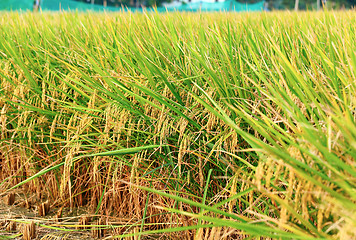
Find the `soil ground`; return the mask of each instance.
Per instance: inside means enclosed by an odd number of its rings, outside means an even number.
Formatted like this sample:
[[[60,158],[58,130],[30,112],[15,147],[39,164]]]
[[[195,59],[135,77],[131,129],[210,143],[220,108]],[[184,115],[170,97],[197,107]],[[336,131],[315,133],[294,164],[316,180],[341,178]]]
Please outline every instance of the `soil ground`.
[[[16,194],[16,200],[11,206],[5,204],[5,201],[0,201],[0,239],[23,239],[22,233],[25,225],[35,222],[36,228],[36,239],[46,240],[51,239],[73,240],[76,239],[96,239],[91,236],[91,230],[79,230],[74,226],[78,224],[80,217],[84,215],[86,209],[76,209],[75,211],[71,211],[68,209],[63,209],[63,213],[59,222],[56,217],[58,209],[51,209],[46,216],[40,217],[38,211],[37,207],[24,208],[24,199],[18,194]]]

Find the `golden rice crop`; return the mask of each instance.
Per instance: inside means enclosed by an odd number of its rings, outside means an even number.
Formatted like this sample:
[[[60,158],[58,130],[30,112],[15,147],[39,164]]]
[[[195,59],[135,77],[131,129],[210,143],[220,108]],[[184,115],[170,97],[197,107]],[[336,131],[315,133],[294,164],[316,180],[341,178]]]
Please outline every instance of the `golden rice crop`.
[[[340,12],[264,13],[149,13],[86,13],[70,12],[33,14],[29,13],[0,13],[0,170],[0,187],[3,197],[15,191],[24,193],[39,205],[48,201],[52,208],[74,208],[86,206],[93,219],[77,225],[78,229],[90,230],[87,225],[93,225],[92,233],[99,238],[104,235],[127,239],[148,235],[176,239],[261,239],[354,239],[356,223],[356,164],[356,96],[356,59],[355,44],[356,18],[353,11]]]

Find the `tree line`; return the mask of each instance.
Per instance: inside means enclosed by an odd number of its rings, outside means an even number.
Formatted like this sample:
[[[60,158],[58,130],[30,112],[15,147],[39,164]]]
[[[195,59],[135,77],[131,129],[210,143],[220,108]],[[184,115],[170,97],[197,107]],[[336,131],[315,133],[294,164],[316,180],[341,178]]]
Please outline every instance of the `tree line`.
[[[322,8],[324,3],[326,2],[327,6],[328,6],[334,9],[351,8],[355,6],[356,4],[356,0],[265,0],[268,4],[269,9],[294,9],[298,10],[315,9],[319,7]]]
[[[266,0],[267,5],[269,10],[276,9],[298,9],[302,10],[309,9],[314,9],[318,7],[318,4],[321,8],[324,1],[331,7],[336,9],[343,8],[350,8],[356,5],[356,0],[326,0],[328,1],[323,0]],[[161,6],[163,2],[170,2],[173,0],[76,0],[78,1],[85,2],[91,4],[97,4],[105,6],[114,6],[118,7],[123,6],[138,7],[142,5],[147,6]],[[262,0],[238,0],[238,2],[245,3],[254,3]]]

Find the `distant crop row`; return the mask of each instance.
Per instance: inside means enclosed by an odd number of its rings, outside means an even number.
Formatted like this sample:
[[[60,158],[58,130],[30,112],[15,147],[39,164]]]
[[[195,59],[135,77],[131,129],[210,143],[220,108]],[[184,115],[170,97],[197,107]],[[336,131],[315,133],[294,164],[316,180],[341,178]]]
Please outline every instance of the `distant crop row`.
[[[356,219],[356,123],[356,18],[353,12],[245,14],[227,13],[201,14],[176,13],[164,14],[105,14],[73,13],[0,13],[0,187],[2,196],[16,189],[37,193],[39,199],[48,199],[52,205],[69,207],[90,206],[91,213],[106,215],[113,230],[110,234],[125,237],[143,234],[165,234],[173,238],[219,239],[224,238],[315,239],[351,239],[355,237]],[[115,223],[117,218],[125,219],[125,224]]]

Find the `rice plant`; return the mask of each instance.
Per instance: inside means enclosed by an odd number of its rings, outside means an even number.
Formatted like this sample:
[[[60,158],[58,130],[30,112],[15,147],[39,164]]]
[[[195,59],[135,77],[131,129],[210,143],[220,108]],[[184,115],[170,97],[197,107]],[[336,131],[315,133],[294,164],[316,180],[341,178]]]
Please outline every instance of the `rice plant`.
[[[212,13],[88,13],[70,12],[33,14],[33,13],[0,13],[0,128],[0,181],[1,197],[16,191],[31,195],[34,202],[49,201],[51,208],[75,208],[85,206],[94,220],[83,223],[94,229],[96,237],[103,235],[115,238],[136,239],[147,235],[176,239],[354,239],[356,224],[356,164],[356,96],[356,52],[356,18],[353,11],[340,12]],[[68,225],[57,225],[57,230],[68,231]]]

